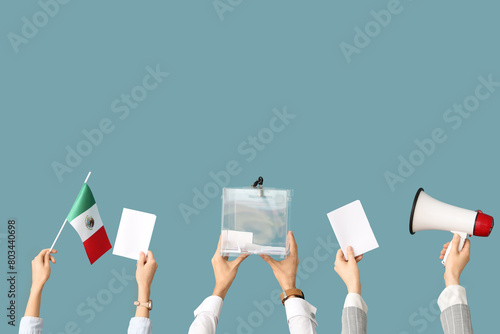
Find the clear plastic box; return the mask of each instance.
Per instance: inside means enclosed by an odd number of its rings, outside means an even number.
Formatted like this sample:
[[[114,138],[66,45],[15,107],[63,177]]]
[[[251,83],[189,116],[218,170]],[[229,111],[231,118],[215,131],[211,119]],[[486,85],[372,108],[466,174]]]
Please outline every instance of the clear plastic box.
[[[268,188],[223,188],[222,205],[221,250],[221,255],[236,256],[243,254],[265,254],[284,258],[288,255],[287,235],[289,224],[290,206],[292,191],[288,190]]]

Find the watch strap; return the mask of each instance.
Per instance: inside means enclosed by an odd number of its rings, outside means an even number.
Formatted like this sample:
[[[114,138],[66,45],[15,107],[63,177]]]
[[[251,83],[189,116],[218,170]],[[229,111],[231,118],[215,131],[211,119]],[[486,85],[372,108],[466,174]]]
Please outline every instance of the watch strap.
[[[304,295],[302,291],[299,289],[293,288],[295,289],[288,289],[282,292],[281,295],[280,294],[282,304],[284,305],[285,301],[289,299],[291,296],[304,299]]]
[[[148,310],[152,310],[152,300],[149,300],[146,302],[135,301],[134,304],[136,306],[141,306],[147,308]]]

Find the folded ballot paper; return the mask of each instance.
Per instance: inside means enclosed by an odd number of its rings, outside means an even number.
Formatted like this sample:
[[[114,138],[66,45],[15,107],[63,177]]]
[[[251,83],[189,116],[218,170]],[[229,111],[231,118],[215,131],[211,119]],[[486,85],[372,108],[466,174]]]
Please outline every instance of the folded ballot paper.
[[[138,260],[141,251],[147,254],[149,247],[156,219],[156,215],[139,211],[124,208],[122,214],[113,251],[114,256],[115,255],[126,257],[131,259]]]
[[[351,246],[354,252],[354,256],[360,255],[379,247],[368,220],[360,201],[357,200],[327,214],[327,215],[337,239],[347,261],[347,247]]]
[[[289,209],[289,205],[291,197],[291,190],[267,188],[223,188],[222,205],[221,244],[221,254],[229,256],[237,256],[241,254],[265,254],[285,257],[287,253],[287,240]]]

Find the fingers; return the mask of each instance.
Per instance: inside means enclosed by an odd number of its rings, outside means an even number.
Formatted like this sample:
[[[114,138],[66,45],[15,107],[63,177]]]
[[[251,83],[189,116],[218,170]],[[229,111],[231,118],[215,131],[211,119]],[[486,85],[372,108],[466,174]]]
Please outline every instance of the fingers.
[[[49,249],[44,249],[40,251],[40,252],[36,257],[42,258],[44,257],[46,252],[48,252]]]
[[[158,264],[155,259],[153,254],[149,249],[147,255],[146,259],[146,263],[145,266],[148,266],[154,268],[155,271],[158,267]]]
[[[214,257],[218,255],[220,256],[221,240],[221,236],[219,236],[219,239],[216,251],[214,255]]]
[[[34,259],[35,260],[43,260],[45,257],[46,253],[48,254],[49,249],[47,247],[46,249],[42,249],[39,253]],[[53,249],[52,249],[50,253],[53,254],[57,253],[57,250]],[[55,263],[55,260],[52,256],[50,259],[51,262]]]
[[[156,262],[156,261],[152,252],[153,251],[148,250],[147,255],[146,261],[148,262],[153,261],[151,262]]]
[[[288,239],[290,246],[290,255],[293,256],[297,256],[298,252],[298,248],[292,231],[289,231],[288,234]]]
[[[466,239],[464,243],[463,250],[465,250],[470,251],[471,244],[469,239]]]
[[[461,253],[463,252],[465,254],[470,254],[470,250],[471,244],[469,239],[466,239],[462,249],[461,252]]]
[[[363,254],[359,255],[355,257],[356,262],[358,262],[362,260],[363,258]]]

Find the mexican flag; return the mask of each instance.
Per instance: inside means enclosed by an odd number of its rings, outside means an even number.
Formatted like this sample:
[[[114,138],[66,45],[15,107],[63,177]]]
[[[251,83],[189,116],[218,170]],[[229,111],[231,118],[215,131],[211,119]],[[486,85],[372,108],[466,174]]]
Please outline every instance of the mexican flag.
[[[88,185],[84,183],[67,217],[67,221],[73,226],[79,235],[83,243],[86,252],[91,264],[92,264],[112,247],[109,240],[100,217],[95,199]]]

